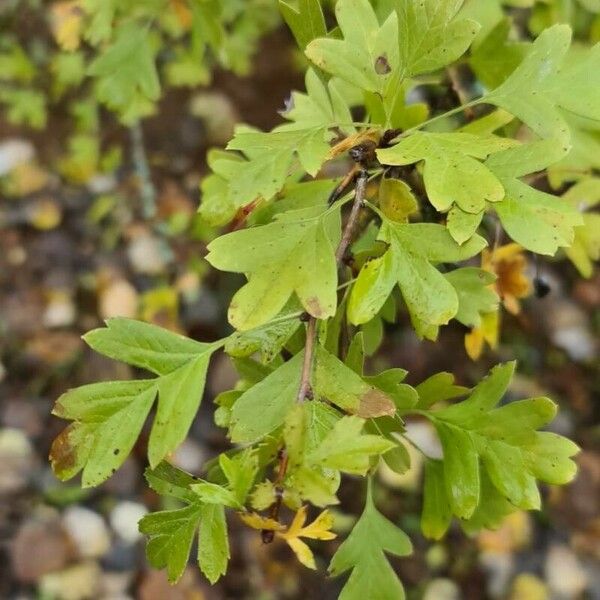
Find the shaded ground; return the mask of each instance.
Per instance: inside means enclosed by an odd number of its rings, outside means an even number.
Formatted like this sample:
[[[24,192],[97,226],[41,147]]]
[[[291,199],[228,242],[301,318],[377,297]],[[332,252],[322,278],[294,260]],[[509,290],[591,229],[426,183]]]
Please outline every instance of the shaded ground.
[[[157,194],[158,217],[151,223],[141,218],[139,182],[134,175],[129,134],[107,117],[103,143],[123,143],[125,160],[114,175],[94,177],[87,185],[73,185],[57,175],[53,167],[69,124],[59,113],[43,136],[0,125],[0,157],[16,153],[15,138],[33,156],[2,179],[0,203],[0,598],[248,598],[335,598],[341,584],[297,565],[284,546],[263,547],[258,536],[231,520],[232,559],[228,575],[211,590],[192,565],[177,588],[168,588],[164,574],[148,569],[135,523],[146,510],[161,508],[160,500],[146,489],[142,476],[146,441],[143,436],[122,469],[99,489],[80,491],[76,483],[59,484],[47,465],[48,446],[64,424],[49,415],[53,402],[65,389],[96,380],[131,377],[131,369],[93,354],[85,348],[79,336],[113,314],[137,316],[208,341],[228,332],[223,310],[238,281],[210,273],[202,259],[209,232],[196,220],[197,186],[205,168],[203,158],[208,145],[226,142],[237,119],[262,127],[271,127],[291,88],[301,85],[282,33],[267,39],[259,55],[256,73],[249,81],[218,74],[210,94],[197,97],[191,114],[188,94],[172,94],[165,99],[160,115],[144,124],[145,144]],[[505,319],[501,348],[474,365],[462,351],[463,330],[456,326],[443,331],[439,345],[418,342],[405,322],[389,327],[387,342],[372,364],[407,368],[414,383],[439,370],[453,370],[461,383],[469,385],[496,361],[518,357],[521,374],[513,390],[516,397],[547,393],[562,405],[555,429],[575,439],[582,447],[579,478],[566,490],[545,489],[545,512],[528,515],[518,513],[499,531],[468,540],[456,529],[440,544],[427,543],[419,534],[420,464],[417,456],[413,470],[404,478],[381,472],[380,508],[412,536],[416,549],[414,557],[394,562],[411,597],[429,600],[503,598],[518,600],[557,598],[600,598],[600,459],[598,333],[600,326],[600,278],[579,282],[567,262],[541,265],[552,290],[547,298],[526,300],[522,316]],[[211,370],[206,397],[189,439],[175,455],[176,464],[198,474],[205,459],[227,446],[222,433],[212,423],[211,397],[234,383],[234,374],[225,357],[218,357]],[[340,511],[351,514],[360,511],[362,499],[357,481],[343,488]],[[418,423],[415,430],[427,444],[431,433]],[[321,555],[318,560],[323,572],[329,556]]]

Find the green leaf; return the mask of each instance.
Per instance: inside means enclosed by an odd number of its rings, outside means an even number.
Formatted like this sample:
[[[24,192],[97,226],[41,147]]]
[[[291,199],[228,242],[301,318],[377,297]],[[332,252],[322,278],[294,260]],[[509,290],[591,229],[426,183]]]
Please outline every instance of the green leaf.
[[[562,144],[569,142],[569,128],[557,107],[562,108],[584,117],[600,120],[600,44],[590,49],[585,57],[580,56],[575,64],[565,58],[571,42],[571,29],[565,25],[556,25],[543,31],[534,42],[523,60],[505,82],[485,97],[484,101],[505,108],[524,122],[537,134],[545,138],[557,138]]]
[[[459,301],[459,310],[454,318],[467,327],[479,327],[481,323],[481,314],[492,312],[497,309],[499,299],[496,293],[489,287],[496,279],[495,275],[485,270],[473,267],[467,267],[452,271],[446,274],[446,278],[453,286],[457,293]]]
[[[209,253],[206,258],[213,266],[221,270],[246,273],[249,282],[238,291],[232,300],[229,310],[229,321],[238,329],[245,330],[262,325],[278,314],[295,291],[306,311],[317,318],[324,319],[334,315],[337,302],[337,268],[334,249],[339,240],[340,216],[338,210],[304,218],[305,211],[285,212],[286,218],[266,225],[234,232],[218,238],[208,245]]]
[[[447,221],[446,225],[449,233],[456,242],[461,245],[470,239],[476,232],[480,225],[484,215],[484,211],[477,213],[472,213],[464,211],[455,204],[448,213]]]
[[[108,382],[83,386],[66,393],[58,401],[54,410],[57,416],[76,421],[55,440],[52,452],[54,467],[59,477],[70,478],[83,468],[83,485],[96,485],[108,477],[122,464],[137,438],[154,400],[158,396],[158,406],[148,445],[148,455],[151,466],[155,467],[184,440],[195,416],[202,398],[209,360],[219,344],[203,344],[151,325],[127,319],[109,319],[107,328],[94,330],[84,337],[91,347],[106,355],[152,371],[160,375],[156,379],[124,382]],[[82,431],[87,433],[81,440]]]
[[[366,434],[361,434],[365,421],[357,416],[345,416],[340,419],[326,436],[318,447],[309,455],[307,460],[312,464],[349,473],[365,475],[370,466],[370,457],[383,454],[395,447],[394,443],[380,436]]]
[[[326,399],[345,411],[353,413],[363,418],[371,418],[394,414],[396,409],[391,399],[382,391],[370,385],[336,357],[319,345],[316,354],[316,362],[314,378],[314,386],[316,394],[320,397]]]
[[[242,509],[243,507],[238,501],[235,494],[230,490],[217,484],[205,481],[201,481],[200,483],[195,483],[190,486],[192,491],[196,493],[201,501],[205,504],[222,505],[238,509]]]
[[[291,108],[282,115],[292,122],[279,128],[280,131],[292,130],[300,128],[323,127],[328,128],[339,127],[341,131],[350,134],[354,132],[353,119],[350,108],[340,89],[339,81],[330,80],[326,86],[313,69],[308,69],[305,79],[306,93],[293,92],[291,98]]]
[[[131,124],[141,117],[153,113],[154,103],[160,97],[160,85],[155,64],[154,52],[147,30],[132,20],[119,26],[115,34],[114,42],[91,63],[88,69],[88,74],[97,79],[96,95],[99,100],[118,113],[124,123]]]
[[[303,353],[299,353],[243,394],[234,404],[231,416],[230,435],[234,443],[253,442],[270,433],[282,425],[287,414],[294,404],[299,388]]]
[[[201,570],[211,584],[216,583],[227,570],[227,566],[230,556],[226,521],[224,507],[216,504],[201,505],[200,516],[201,521],[198,542],[198,562]]]
[[[561,199],[531,187],[517,178],[543,169],[560,155],[561,149],[555,141],[549,140],[524,145],[501,152],[490,157],[485,163],[498,176],[506,191],[505,199],[494,206],[504,228],[511,238],[529,250],[541,254],[554,255],[559,247],[571,246],[574,235],[574,227],[582,223],[581,215],[568,203]]]
[[[75,421],[54,440],[50,455],[54,471],[59,478],[65,480],[72,477],[83,468],[82,486],[88,487],[97,485],[113,474],[116,469],[120,467],[133,447],[156,396],[157,390],[154,380],[138,380],[95,383],[87,385],[68,391],[59,398],[53,411],[56,416]]]
[[[166,462],[161,462],[158,466],[153,469],[148,467],[144,474],[150,488],[162,496],[166,496],[173,497],[188,503],[195,503],[198,497],[191,491],[190,486],[197,481],[196,479],[184,471]]]
[[[418,212],[419,208],[418,202],[409,186],[403,181],[396,179],[386,178],[381,181],[379,188],[379,206],[386,217],[392,221],[399,222],[407,222],[409,217]]]
[[[423,176],[428,198],[438,211],[446,212],[455,204],[465,211],[471,213],[479,213],[486,207],[486,201],[499,202],[504,196],[504,190],[500,181],[487,167],[476,159],[483,159],[494,153],[514,146],[516,142],[510,139],[489,135],[476,135],[465,133],[437,133],[415,132],[390,148],[378,150],[377,155],[380,162],[387,165],[407,165],[423,160],[425,164]]]
[[[429,538],[437,540],[441,539],[448,529],[450,525],[452,517],[452,511],[448,502],[448,498],[445,487],[445,476],[444,467],[442,461],[428,459],[425,463],[423,506],[421,521],[421,528],[424,535]]]
[[[237,126],[234,137],[229,143],[226,149],[242,151],[247,159],[236,166],[236,173],[229,183],[229,201],[236,207],[241,207],[261,197],[268,200],[281,190],[288,176],[294,167],[296,156],[303,169],[312,175],[316,175],[328,155],[330,149],[328,141],[334,135],[324,126],[298,128],[292,123],[268,132],[257,132],[242,126]]]
[[[435,71],[455,61],[464,54],[477,34],[480,28],[478,23],[469,19],[455,18],[463,2],[459,0],[422,0],[418,2],[411,0],[396,0],[399,25],[400,59],[402,78]]]
[[[419,398],[415,408],[424,409],[428,409],[436,403],[456,398],[464,395],[469,392],[469,388],[456,385],[454,375],[446,372],[440,372],[430,377],[415,387]]]
[[[476,49],[471,52],[470,63],[478,78],[489,89],[497,88],[513,73],[528,52],[530,44],[525,42],[508,40],[512,24],[510,19],[506,18],[500,21]]]
[[[479,508],[483,503],[483,477],[488,477],[495,490],[512,505],[524,509],[538,509],[541,502],[535,479],[551,482],[558,481],[563,483],[575,475],[575,466],[569,458],[578,451],[573,443],[553,434],[539,433],[537,429],[549,423],[556,414],[556,406],[548,398],[535,398],[513,402],[494,408],[506,391],[514,369],[514,362],[494,368],[489,376],[476,386],[469,397],[463,402],[427,413],[437,430],[443,449],[443,479],[447,501],[453,512],[462,519],[491,520],[490,514]],[[440,467],[434,467],[430,476],[434,479],[430,484],[431,505],[442,504],[440,486]],[[434,509],[429,507],[425,521],[432,535],[438,536],[443,529],[442,524],[447,522],[446,512],[443,520],[438,522],[431,513]],[[475,518],[478,510],[481,516]]]
[[[372,500],[370,484],[364,511],[347,538],[338,549],[329,566],[330,575],[337,576],[351,569],[352,573],[339,596],[340,600],[363,600],[367,598],[375,600],[401,600],[405,597],[402,585],[386,559],[385,553],[401,556],[406,556],[412,553],[412,545],[406,534],[378,512]]]
[[[243,162],[243,158],[232,152],[228,152],[220,149],[210,149],[207,154],[207,163],[212,172],[201,180],[201,204],[198,211],[201,216],[209,225],[216,226],[224,225],[233,219],[238,208],[229,197],[229,187],[231,182],[237,174],[237,170]]]
[[[446,324],[458,312],[458,298],[454,288],[432,263],[464,260],[478,253],[486,244],[484,239],[476,235],[460,247],[452,238],[446,228],[440,225],[427,223],[409,224],[395,224],[385,221],[377,238],[390,246],[383,256],[370,261],[363,267],[351,292],[348,309],[348,318],[354,324],[366,323],[378,313],[395,285],[399,286],[409,311],[413,317],[432,325]]]
[[[156,465],[162,460],[184,440],[198,410],[202,397],[206,379],[206,373],[211,354],[207,353],[191,361],[174,371],[158,379],[157,384],[159,393],[158,406],[149,441],[148,456],[151,466]]]
[[[582,276],[588,278],[593,275],[593,261],[600,261],[600,216],[596,213],[583,212],[583,225],[575,228],[575,237],[572,245],[565,250],[567,256],[576,267]],[[600,178],[589,178],[581,181],[568,190],[562,198],[567,201],[579,211],[586,211],[600,203]]]
[[[261,363],[266,364],[271,363],[292,336],[297,332],[300,327],[301,323],[298,318],[291,318],[287,320],[270,324],[268,323],[260,327],[247,331],[233,333],[227,340],[224,347],[226,353],[233,357],[239,358],[250,356],[259,351],[261,358]]]
[[[305,52],[308,58],[321,69],[346,81],[364,90],[378,93],[386,97],[388,85],[394,81],[393,72],[398,69],[398,24],[395,11],[389,15],[384,24],[380,26],[369,0],[338,0],[335,7],[336,18],[344,39],[321,38],[312,41],[306,48]]]
[[[295,8],[288,2],[283,0],[279,0],[279,7],[284,19],[291,30],[300,48],[302,49],[315,38],[326,36],[327,31],[321,5],[319,0],[299,0],[297,4],[299,8]]]
[[[92,349],[106,356],[152,372],[158,375],[165,375],[181,367],[187,363],[214,349],[213,345],[199,342],[157,326],[132,319],[119,317],[108,319],[105,327],[92,330],[82,337]]]
[[[258,457],[257,453],[251,449],[246,449],[230,457],[224,453],[219,456],[219,465],[227,480],[228,484],[239,504],[243,505],[254,483],[259,468]]]
[[[149,562],[156,568],[167,568],[168,578],[171,583],[178,581],[186,567],[194,536],[201,518],[203,507],[199,504],[192,504],[181,509],[155,512],[144,516],[139,523],[139,531],[150,538],[147,544],[146,551]]]

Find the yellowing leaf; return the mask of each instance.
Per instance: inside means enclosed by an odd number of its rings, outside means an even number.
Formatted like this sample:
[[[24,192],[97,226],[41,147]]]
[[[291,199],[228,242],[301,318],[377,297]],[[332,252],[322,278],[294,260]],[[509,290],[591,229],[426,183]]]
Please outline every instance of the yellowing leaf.
[[[253,512],[249,512],[245,513],[238,513],[239,517],[245,524],[254,529],[258,530],[281,531],[285,530],[285,526],[273,519],[258,514]]]
[[[321,513],[311,524],[305,526],[307,515],[307,506],[302,506],[297,512],[292,522],[286,531],[278,531],[275,535],[285,540],[296,555],[299,561],[308,568],[316,569],[313,553],[308,546],[300,538],[304,538],[324,540],[330,540],[335,538],[336,534],[330,531],[333,521],[332,515],[326,510]]]
[[[78,0],[68,1],[55,2],[51,7],[52,31],[57,42],[62,49],[69,51],[74,51],[79,47],[81,39],[83,12]]]

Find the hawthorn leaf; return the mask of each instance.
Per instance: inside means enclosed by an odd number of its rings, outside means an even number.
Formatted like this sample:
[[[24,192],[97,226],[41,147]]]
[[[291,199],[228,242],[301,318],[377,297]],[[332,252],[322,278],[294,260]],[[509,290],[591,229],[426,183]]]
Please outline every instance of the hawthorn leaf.
[[[449,232],[452,237],[457,243],[461,245],[471,238],[476,232],[480,225],[484,215],[484,211],[477,213],[466,212],[455,204],[448,213],[447,221],[446,225]]]
[[[106,356],[152,372],[158,375],[165,375],[177,369],[207,352],[213,352],[214,345],[198,342],[184,336],[154,325],[133,319],[119,317],[106,320],[106,327],[95,329],[85,334],[83,338],[92,349]]]
[[[469,392],[469,388],[457,385],[453,374],[445,372],[440,372],[430,377],[415,387],[418,397],[418,402],[415,407],[419,409],[425,410],[437,403],[463,396]]]
[[[407,222],[409,217],[419,211],[419,204],[410,187],[403,181],[391,178],[383,178],[379,187],[379,207],[388,219],[397,222]]]
[[[276,221],[267,225],[241,230],[221,236],[208,245],[209,253],[206,258],[216,269],[246,273],[249,282],[237,292],[232,300],[228,314],[230,323],[238,329],[245,330],[262,325],[277,315],[295,292],[305,310],[317,318],[324,319],[334,315],[337,303],[337,265],[334,250],[340,239],[340,215],[338,210],[321,212],[316,217],[312,215],[306,216],[303,210],[285,213]]]
[[[458,311],[454,318],[467,327],[479,327],[481,323],[481,314],[493,312],[497,309],[499,300],[498,296],[490,287],[496,279],[495,275],[485,270],[473,267],[467,267],[452,271],[444,276],[455,288],[459,301]]]
[[[501,183],[485,164],[475,159],[484,159],[494,153],[511,147],[518,143],[513,140],[492,135],[477,135],[466,133],[437,133],[415,132],[392,147],[378,150],[377,157],[383,165],[406,165],[424,161],[424,181],[429,200],[438,211],[446,212],[455,204],[465,212],[477,214],[484,210],[486,202],[499,202],[504,196],[504,190]]]
[[[220,505],[227,506],[232,508],[241,509],[243,508],[242,504],[238,501],[235,494],[230,490],[222,486],[215,483],[204,481],[200,481],[199,483],[195,483],[190,486],[192,491],[196,493],[203,504]]]
[[[336,18],[344,39],[321,38],[310,41],[304,52],[311,62],[324,71],[336,76],[363,90],[378,93],[384,97],[390,82],[397,81],[394,74],[398,67],[398,23],[395,11],[391,12],[381,27],[369,0],[338,0],[335,6]]]
[[[50,454],[53,469],[58,478],[65,480],[71,478],[83,468],[82,487],[89,487],[97,485],[109,477],[122,465],[137,439],[157,394],[157,388],[154,380],[137,380],[94,383],[67,391],[58,400],[53,410],[54,415],[74,421],[53,442]]]
[[[492,29],[486,37],[472,52],[469,61],[479,80],[489,89],[494,89],[501,85],[519,65],[528,51],[530,44],[526,42],[508,40],[512,24],[510,18],[504,18]]]
[[[395,285],[399,286],[411,316],[432,325],[446,324],[458,312],[458,299],[454,286],[432,265],[434,263],[464,260],[478,253],[487,243],[477,234],[460,247],[452,238],[444,226],[428,223],[402,224],[384,221],[378,239],[390,245],[384,255],[369,262],[362,268],[351,292],[348,308],[348,318],[354,324],[365,323],[375,317],[387,299]]]
[[[363,600],[367,598],[381,600],[393,599],[402,600],[406,597],[402,585],[386,558],[385,552],[396,556],[406,556],[412,554],[412,544],[404,532],[378,512],[373,502],[370,480],[365,509],[346,540],[341,545],[333,557],[328,570],[333,577],[353,570],[340,595],[340,600]]]
[[[301,323],[298,318],[291,318],[287,320],[271,324],[267,324],[247,331],[236,332],[227,338],[224,348],[225,352],[235,358],[246,358],[259,351],[262,364],[270,364],[281,351],[291,337],[299,330]]]
[[[213,226],[224,225],[233,219],[238,209],[234,202],[229,198],[229,186],[237,174],[237,169],[243,161],[242,157],[233,152],[213,148],[208,151],[206,161],[212,173],[202,179],[200,186],[201,192],[201,203],[198,211],[203,220]]]
[[[330,147],[328,141],[333,135],[326,126],[301,128],[282,126],[270,132],[261,132],[252,130],[244,126],[237,126],[233,139],[227,145],[227,150],[237,150],[243,152],[247,160],[237,165],[236,174],[229,182],[229,200],[237,209],[259,198],[268,200],[280,191],[293,168],[296,156],[302,168],[314,177],[329,154]]]
[[[548,178],[553,189],[561,188],[566,182],[577,181],[590,175],[596,170],[600,170],[600,122],[575,115],[566,111],[561,111],[571,130],[571,149],[563,158],[554,164],[548,166]]]
[[[230,554],[224,506],[212,503],[200,506],[200,529],[198,539],[198,565],[211,584],[216,583],[226,572]]]
[[[446,492],[445,485],[444,469],[442,461],[431,459],[425,460],[424,477],[423,508],[421,518],[421,528],[425,537],[436,540],[441,539],[449,528],[452,518],[452,511],[449,504]]]
[[[318,396],[326,399],[345,411],[350,412],[364,418],[371,418],[395,414],[396,407],[390,398],[382,391],[370,385],[360,376],[353,371],[335,356],[331,354],[322,346],[318,346],[316,354],[316,360],[314,378],[314,388]]]
[[[395,3],[399,24],[400,61],[402,77],[404,78],[435,71],[453,62],[462,56],[471,44],[481,27],[478,23],[469,19],[455,18],[463,2],[459,0],[424,0],[417,2],[410,0],[397,0]]]
[[[483,502],[482,485],[484,471],[493,486],[510,504],[522,509],[539,509],[540,499],[536,479],[549,482],[559,481],[564,483],[574,476],[576,466],[570,459],[578,450],[576,445],[560,436],[535,431],[551,422],[556,413],[556,406],[548,398],[535,398],[511,402],[494,409],[508,387],[514,368],[514,362],[495,367],[488,377],[478,384],[467,399],[457,404],[428,412],[440,438],[444,454],[442,465],[446,496],[453,513],[463,519],[472,519]],[[430,529],[437,535],[442,528],[435,520]],[[431,484],[437,497],[440,493],[439,481]],[[440,478],[438,470],[431,476]]]
[[[293,130],[298,128],[323,127],[327,128],[338,127],[343,132],[351,136],[356,130],[352,124],[353,119],[350,108],[339,88],[335,79],[331,80],[325,85],[314,69],[308,69],[305,78],[306,93],[293,92],[291,98],[291,108],[283,113],[284,117],[293,122],[279,127],[279,131]]]
[[[124,123],[131,124],[141,117],[151,114],[154,108],[154,102],[160,97],[160,84],[155,63],[155,53],[146,29],[139,27],[135,21],[127,21],[117,27],[113,41],[106,50],[99,54],[89,66],[88,73],[97,79],[96,94],[98,99],[112,109],[118,112]]]
[[[291,4],[284,0],[279,0],[279,8],[283,17],[293,34],[300,48],[304,49],[314,38],[323,37],[327,34],[327,30],[324,17],[321,6],[320,0],[299,0],[296,8]]]
[[[330,540],[335,538],[336,534],[330,531],[333,524],[333,517],[327,510],[323,511],[311,524],[305,525],[307,514],[307,506],[302,506],[297,512],[292,522],[287,530],[277,532],[276,536],[286,541],[300,562],[309,569],[316,569],[316,566],[313,553],[305,542],[300,539],[301,538],[324,540]]]
[[[197,500],[197,496],[189,487],[198,481],[186,472],[174,466],[167,462],[163,461],[153,469],[149,467],[145,470],[144,476],[150,488],[162,496],[169,496],[188,503],[195,503]]]
[[[506,190],[505,199],[493,205],[504,227],[510,237],[527,249],[540,254],[554,255],[559,247],[571,246],[574,236],[574,228],[582,223],[581,215],[573,206],[561,199],[531,187],[517,178],[543,169],[557,157],[561,155],[561,149],[555,141],[547,140],[517,147],[492,155],[485,163],[498,177]]]
[[[556,138],[562,145],[569,142],[569,128],[558,108],[562,108],[584,117],[600,120],[600,44],[587,51],[587,56],[578,56],[576,63],[566,59],[571,40],[571,29],[566,25],[555,25],[543,31],[533,43],[523,60],[508,78],[497,88],[484,97],[483,101],[505,108],[524,122],[536,133],[543,138]]]
[[[149,562],[156,568],[167,568],[168,578],[171,583],[177,582],[182,575],[187,564],[194,536],[202,516],[203,507],[200,503],[189,505],[180,509],[154,512],[143,517],[139,523],[139,531],[149,537],[146,548],[146,552]]]
[[[301,369],[303,357],[303,351],[278,368],[261,381],[242,394],[234,404],[231,412],[230,433],[231,440],[236,443],[253,442],[270,433],[282,425],[287,414],[294,404],[300,383]]]
[[[257,453],[251,449],[246,449],[230,457],[226,454],[219,455],[219,465],[227,480],[229,487],[233,493],[238,503],[243,505],[254,483],[259,467],[259,461]]]
[[[575,228],[575,234],[573,244],[565,249],[565,253],[583,277],[590,278],[593,273],[593,262],[600,260],[600,214],[586,211],[600,204],[600,178],[589,178],[581,181],[568,190],[562,197],[583,214],[583,224]]]
[[[185,439],[198,410],[202,397],[206,379],[206,374],[211,354],[208,352],[192,360],[175,370],[157,380],[157,386],[159,394],[157,411],[150,436],[148,447],[148,456],[151,466],[155,466],[180,444]]]
[[[348,473],[364,475],[369,470],[371,457],[383,454],[395,447],[395,443],[380,436],[361,433],[365,424],[364,420],[355,416],[345,416],[340,419],[315,450],[311,452],[307,458],[310,464],[333,469]]]

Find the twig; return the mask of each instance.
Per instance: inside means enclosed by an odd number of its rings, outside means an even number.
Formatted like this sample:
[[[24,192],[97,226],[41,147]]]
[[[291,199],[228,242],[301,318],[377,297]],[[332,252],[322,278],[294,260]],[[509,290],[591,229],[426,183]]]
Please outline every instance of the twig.
[[[363,169],[359,174],[356,183],[356,188],[355,197],[349,218],[344,230],[342,238],[336,252],[336,260],[339,266],[342,261],[351,242],[354,231],[355,225],[364,202],[366,194],[366,188],[368,180],[368,175],[367,171]]]
[[[140,182],[140,196],[142,203],[142,209],[144,217],[148,219],[154,217],[156,210],[156,191],[152,182],[151,175],[146,154],[142,127],[139,121],[130,127],[130,133],[132,148],[132,157],[135,170]]]
[[[317,331],[316,322],[316,318],[311,316],[307,324],[306,333],[306,339],[301,379],[296,402],[301,403],[312,396],[311,386],[310,382],[312,367]]]

